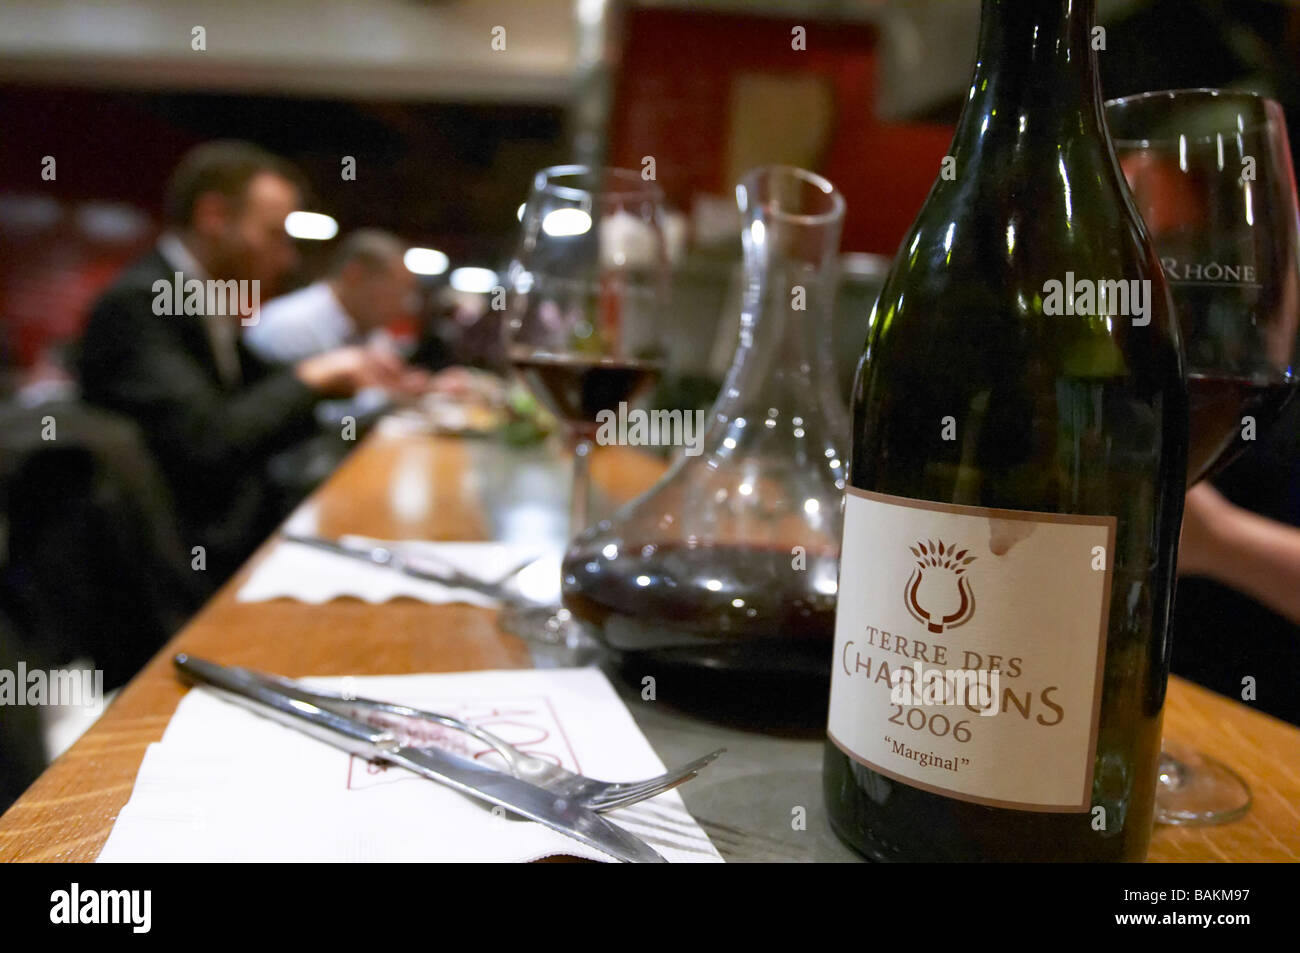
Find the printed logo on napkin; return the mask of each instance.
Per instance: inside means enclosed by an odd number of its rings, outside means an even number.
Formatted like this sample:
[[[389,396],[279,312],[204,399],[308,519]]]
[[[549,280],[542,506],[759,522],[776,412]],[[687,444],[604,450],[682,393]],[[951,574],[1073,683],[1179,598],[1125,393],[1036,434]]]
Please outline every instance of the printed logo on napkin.
[[[439,698],[421,702],[417,707],[449,714],[487,730],[527,754],[576,772],[582,770],[549,697],[539,695],[459,699]],[[434,747],[468,759],[482,762],[498,770],[506,770],[505,761],[494,749],[470,735],[453,728],[377,712],[369,721],[397,730],[404,744],[422,747]],[[354,790],[403,781],[424,781],[412,772],[350,756],[346,788]]]

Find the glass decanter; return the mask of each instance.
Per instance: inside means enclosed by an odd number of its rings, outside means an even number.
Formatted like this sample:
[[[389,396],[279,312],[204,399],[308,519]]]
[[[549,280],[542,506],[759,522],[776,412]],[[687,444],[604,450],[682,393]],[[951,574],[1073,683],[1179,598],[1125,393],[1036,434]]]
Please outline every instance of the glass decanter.
[[[578,537],[565,557],[562,575],[565,607],[592,627],[631,678],[674,675],[743,687],[805,687],[825,705],[833,637],[848,425],[830,354],[831,320],[844,201],[825,178],[791,167],[764,167],[748,173],[736,188],[743,226],[745,282],[738,349],[718,399],[702,422],[707,428],[695,454],[683,453],[654,488]]]

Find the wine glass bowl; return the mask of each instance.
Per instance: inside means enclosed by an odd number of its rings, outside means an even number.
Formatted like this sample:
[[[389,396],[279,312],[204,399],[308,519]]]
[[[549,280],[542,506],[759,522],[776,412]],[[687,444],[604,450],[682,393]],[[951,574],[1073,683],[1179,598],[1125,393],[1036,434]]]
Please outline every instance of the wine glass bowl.
[[[520,249],[508,271],[512,296],[506,324],[507,353],[512,363],[535,361],[540,357],[564,358],[572,362],[653,364],[662,359],[662,321],[667,295],[667,256],[663,228],[663,195],[658,185],[629,170],[607,169],[599,177],[584,166],[551,167],[537,173],[524,211]],[[584,425],[566,405],[556,411],[566,423]],[[537,387],[539,395],[549,400],[550,386]]]
[[[1219,471],[1239,455],[1293,394],[1297,383],[1296,344],[1300,326],[1300,250],[1297,245],[1295,177],[1282,109],[1276,102],[1251,93],[1201,89],[1146,93],[1108,102],[1106,114],[1118,156],[1138,209],[1157,248],[1176,304],[1189,378],[1191,420],[1188,485]]]

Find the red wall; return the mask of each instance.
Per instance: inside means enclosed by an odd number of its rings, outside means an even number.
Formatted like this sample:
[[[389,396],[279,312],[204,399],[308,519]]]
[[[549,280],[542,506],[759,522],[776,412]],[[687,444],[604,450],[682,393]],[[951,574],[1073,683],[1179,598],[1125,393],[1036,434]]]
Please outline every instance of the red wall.
[[[845,195],[847,206],[843,248],[892,256],[928,192],[950,144],[952,127],[924,124],[885,123],[876,118],[877,59],[875,30],[868,25],[708,14],[668,10],[637,9],[627,13],[622,64],[616,87],[610,156],[613,164],[639,169],[642,155],[655,155],[657,177],[674,206],[689,211],[694,193],[728,195],[734,183],[724,182],[731,78],[741,72],[816,74],[829,78],[834,91],[835,119],[831,142],[817,172],[827,176]],[[792,50],[792,28],[798,24],[806,28],[806,50]]]
[[[41,196],[58,202],[59,220],[48,227],[32,230],[0,226],[0,361],[25,369],[38,363],[48,345],[76,340],[90,305],[124,265],[149,244],[153,229],[125,242],[105,242],[86,235],[76,220],[86,201],[107,200],[134,208],[143,215],[155,217],[160,200],[161,185],[177,157],[197,140],[131,103],[127,97],[82,90],[0,86],[0,127],[5,130],[5,148],[0,149],[0,194],[9,198]],[[54,156],[57,176],[52,182],[42,178],[42,157]]]

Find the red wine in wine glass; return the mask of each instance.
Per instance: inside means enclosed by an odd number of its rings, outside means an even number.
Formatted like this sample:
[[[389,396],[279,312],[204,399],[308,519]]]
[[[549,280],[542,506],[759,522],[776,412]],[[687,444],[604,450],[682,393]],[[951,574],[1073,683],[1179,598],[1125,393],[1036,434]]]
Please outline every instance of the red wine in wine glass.
[[[1300,380],[1281,381],[1219,376],[1193,373],[1188,378],[1190,405],[1188,480],[1189,487],[1222,471],[1250,446],[1256,435],[1272,422],[1295,394]]]
[[[617,411],[620,403],[630,402],[650,387],[659,377],[662,367],[661,363],[646,360],[538,352],[511,354],[511,360],[532,392],[538,396],[553,414],[575,430],[590,435],[596,431],[601,411]]]

